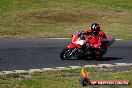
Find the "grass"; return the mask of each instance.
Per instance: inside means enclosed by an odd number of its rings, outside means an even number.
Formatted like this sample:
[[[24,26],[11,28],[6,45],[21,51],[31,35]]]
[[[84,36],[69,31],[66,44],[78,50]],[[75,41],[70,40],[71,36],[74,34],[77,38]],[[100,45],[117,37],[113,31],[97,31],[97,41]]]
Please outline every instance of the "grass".
[[[15,74],[1,75],[0,78],[0,88],[8,88],[6,87],[11,88],[84,88],[79,84],[79,80],[81,76],[80,74],[81,72],[80,70],[82,69],[74,69],[72,70],[68,70],[52,71],[37,72],[31,73]],[[97,68],[88,68],[88,70],[90,74],[90,79],[94,80],[95,79],[121,79],[132,80],[131,76],[132,72],[132,71],[117,72],[113,73],[99,73],[95,71],[96,69]],[[96,86],[84,87],[87,88],[123,88],[121,87],[126,88],[130,88],[131,85],[127,86]],[[27,78],[28,79],[21,80],[17,80],[22,76],[23,76]],[[94,69],[94,71],[92,70]]]
[[[128,39],[132,39],[132,30],[131,32],[132,24],[131,26],[132,21],[131,16],[132,18],[132,1],[130,0],[11,0],[1,0],[0,3],[0,38],[42,38],[63,37],[68,37],[75,32],[81,30],[80,28],[84,28],[82,29],[85,30],[90,28],[91,23],[96,22],[100,23],[101,27],[105,32],[106,30],[106,34],[115,36],[117,38]]]

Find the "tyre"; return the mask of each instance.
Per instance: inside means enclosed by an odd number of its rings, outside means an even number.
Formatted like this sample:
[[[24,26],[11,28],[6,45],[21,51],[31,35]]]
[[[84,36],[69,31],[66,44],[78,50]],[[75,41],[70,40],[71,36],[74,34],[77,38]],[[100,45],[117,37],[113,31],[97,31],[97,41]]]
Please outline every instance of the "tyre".
[[[92,57],[92,58],[97,59],[101,59],[106,52],[107,50],[107,48],[103,47],[101,47],[99,51],[96,51],[102,53],[97,55],[95,50],[95,52]]]
[[[101,47],[103,48],[100,48],[101,56],[100,54],[99,58],[102,58],[105,53],[107,52],[107,48],[105,47]]]
[[[71,52],[71,50],[70,49],[66,47],[67,48],[64,48],[60,54],[60,58],[63,60],[67,60],[71,58],[71,54],[70,56]]]

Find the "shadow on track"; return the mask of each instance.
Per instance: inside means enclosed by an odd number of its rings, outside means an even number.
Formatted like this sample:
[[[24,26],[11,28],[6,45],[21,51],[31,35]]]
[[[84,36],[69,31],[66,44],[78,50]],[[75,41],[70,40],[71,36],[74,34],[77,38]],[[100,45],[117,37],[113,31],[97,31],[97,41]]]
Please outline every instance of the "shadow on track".
[[[116,57],[104,57],[96,59],[94,58],[88,58],[84,57],[80,58],[81,57],[77,58],[71,59],[73,58],[67,60],[84,60],[89,61],[93,60],[100,61],[108,61],[115,60],[122,59],[124,58]]]
[[[116,57],[103,57],[99,59],[96,59],[96,61],[108,61],[115,60],[122,59],[124,58]]]

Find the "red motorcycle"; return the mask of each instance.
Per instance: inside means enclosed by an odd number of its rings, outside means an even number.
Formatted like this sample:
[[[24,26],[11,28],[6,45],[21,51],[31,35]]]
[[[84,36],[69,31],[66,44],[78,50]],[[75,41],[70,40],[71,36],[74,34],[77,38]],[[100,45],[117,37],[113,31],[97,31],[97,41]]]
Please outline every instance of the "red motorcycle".
[[[102,43],[101,47],[100,47],[97,49],[92,48],[93,43],[91,42],[93,42],[92,37],[91,35],[87,36],[87,41],[86,39],[86,35],[82,32],[78,32],[74,34],[71,36],[71,44],[70,44],[65,48],[64,48],[60,54],[60,58],[63,60],[67,60],[72,58],[73,57],[85,57],[85,58],[89,57],[96,58],[94,59],[100,58],[106,53],[107,49],[115,40],[116,39],[111,36],[107,36],[107,39],[104,39]],[[96,53],[100,52],[99,53],[99,54]]]

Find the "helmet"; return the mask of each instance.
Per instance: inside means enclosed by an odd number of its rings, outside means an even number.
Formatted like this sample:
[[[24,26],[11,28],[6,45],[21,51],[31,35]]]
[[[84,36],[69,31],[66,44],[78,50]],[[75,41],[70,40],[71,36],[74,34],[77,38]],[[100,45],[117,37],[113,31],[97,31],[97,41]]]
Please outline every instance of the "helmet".
[[[94,22],[91,26],[91,31],[92,29],[93,34],[95,34],[95,35],[99,33],[100,29],[100,28],[99,24],[95,23]]]

